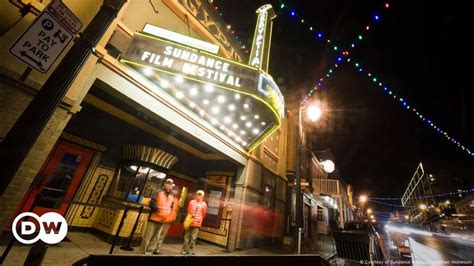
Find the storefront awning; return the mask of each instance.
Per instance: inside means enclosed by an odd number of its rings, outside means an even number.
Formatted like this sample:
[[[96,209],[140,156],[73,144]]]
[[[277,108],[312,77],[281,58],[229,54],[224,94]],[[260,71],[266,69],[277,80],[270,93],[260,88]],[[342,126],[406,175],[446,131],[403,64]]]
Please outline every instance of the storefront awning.
[[[284,113],[284,98],[271,76],[250,66],[225,59],[191,47],[153,36],[148,33],[136,33],[127,51],[121,58],[121,62],[128,65],[180,102],[181,108],[186,108],[197,114],[216,130],[222,132],[243,148],[251,150],[280,126]]]

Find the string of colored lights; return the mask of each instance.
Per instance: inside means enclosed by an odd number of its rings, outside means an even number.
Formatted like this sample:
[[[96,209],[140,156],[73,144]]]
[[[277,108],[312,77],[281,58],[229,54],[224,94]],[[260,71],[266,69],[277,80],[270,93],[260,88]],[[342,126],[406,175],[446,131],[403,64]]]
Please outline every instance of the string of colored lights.
[[[394,213],[394,211],[375,211],[374,209],[373,213],[378,214],[388,214],[390,215]],[[410,209],[404,210],[398,211],[400,210],[395,211],[398,213],[405,213],[410,212],[414,210],[416,210],[419,208],[412,208]]]
[[[400,104],[405,108],[412,111],[416,114],[418,118],[425,122],[440,134],[459,148],[466,152],[469,155],[474,156],[473,152],[458,141],[449,135],[443,130],[429,119],[428,119],[415,108],[411,108],[407,101],[400,97],[398,97]],[[296,11],[288,6],[282,1],[280,1],[280,9],[289,11],[290,16],[298,18],[303,25],[305,25],[310,32],[315,31],[317,39],[324,40],[328,43],[332,42],[328,37],[327,39],[322,31],[317,30],[303,18]],[[355,47],[354,41],[347,50],[337,57],[337,62],[333,65],[336,69],[344,62],[350,62],[351,58],[350,57],[345,60],[342,60],[349,55],[349,50]],[[372,77],[372,73],[368,72],[368,77],[375,83],[379,85],[389,95],[394,99],[397,100],[397,95],[381,83],[376,77]],[[302,99],[302,104],[308,100],[314,93],[317,89],[319,85],[321,88],[324,77],[319,79],[318,85],[311,88],[306,96]],[[372,21],[365,27],[366,31],[369,31],[371,27],[371,22],[380,20],[381,15],[375,14]],[[364,70],[357,61],[354,65],[359,73],[363,73]],[[334,69],[330,68],[325,76],[329,78],[334,71]],[[363,41],[363,34],[359,34],[356,40]],[[338,51],[340,47],[333,43],[333,50]],[[386,9],[390,7],[390,3],[386,2],[384,6]],[[218,10],[218,6],[214,5],[214,9]],[[232,27],[228,24],[228,31]],[[222,16],[222,11],[218,14]],[[232,29],[231,34],[235,33]],[[210,1],[212,5],[214,1]]]
[[[437,124],[435,123],[429,118],[412,105],[410,105],[408,101],[395,93],[395,91],[386,85],[377,77],[374,74],[363,68],[361,64],[357,62],[353,62],[352,66],[356,69],[359,74],[367,73],[367,77],[377,86],[390,97],[397,102],[405,109],[412,112],[421,121],[426,123],[430,127],[434,130],[440,135],[445,137],[449,141],[460,149],[465,152],[470,156],[474,157],[474,153],[468,148],[457,140],[451,136]],[[352,61],[349,56],[346,61],[350,62]]]
[[[250,53],[249,52],[249,50],[247,46],[240,40],[238,35],[235,34],[235,31],[229,23],[226,27],[227,31],[236,38],[241,46],[240,47],[241,50],[246,54]],[[223,12],[221,11],[219,7],[215,2],[214,0],[208,0],[209,4],[211,5],[218,15],[222,17],[223,16]]]
[[[368,199],[369,202],[372,202],[376,204],[380,204],[388,206],[403,208],[412,207],[417,207],[415,206],[411,206],[407,205],[405,206],[394,204],[378,201],[376,200]]]
[[[343,51],[337,57],[336,62],[334,65],[336,68],[343,63],[342,56],[348,56],[351,49],[355,48],[357,42],[361,42],[364,38],[364,32],[367,32],[371,30],[374,23],[380,21],[381,17],[382,17],[381,13],[386,9],[387,9],[391,6],[390,2],[384,2],[382,9],[377,12],[375,12],[372,18],[366,25],[361,33],[357,35],[354,41],[351,42],[350,46],[346,49],[340,49],[343,47],[336,44],[330,39],[327,36],[321,29],[316,29],[316,27],[303,18],[295,9],[289,6],[283,1],[280,0],[280,8],[283,12],[286,10],[291,17],[297,18],[312,35],[315,31],[315,38],[318,40],[333,44],[331,50],[337,52],[341,50]],[[322,87],[322,83],[325,78],[321,77],[318,82],[314,87],[310,88],[308,94],[302,99],[302,104],[308,100],[314,93],[318,88]],[[328,77],[333,72],[332,67],[325,76]]]
[[[406,101],[401,97],[399,97],[398,100],[402,106],[408,110],[411,110],[417,117],[439,133],[443,136],[449,141],[464,151],[469,155],[474,156],[474,152],[473,152],[451,136],[444,130],[443,130],[429,119],[421,113],[415,108],[411,108],[407,101]],[[345,62],[351,62],[351,58],[346,56],[348,56],[350,51],[345,51],[337,57],[336,62],[327,72],[324,77],[320,78],[317,85],[310,89],[308,94],[304,97],[301,103],[302,104],[308,100],[314,93],[318,88],[322,87],[322,84],[325,79],[330,77],[339,66]],[[397,95],[393,91],[389,89],[380,82],[376,77],[372,77],[372,75],[369,71],[367,74],[370,79],[380,87],[384,89],[384,91],[394,99],[397,100]],[[359,63],[355,62],[353,66],[356,68],[359,73],[363,73],[364,69]],[[294,10],[287,7],[290,11],[290,15],[300,18]],[[363,35],[359,34],[357,38],[359,41],[363,40]],[[381,17],[379,15],[375,15],[374,19],[378,21]],[[287,6],[281,1],[280,8],[284,8]],[[340,48],[336,45],[334,45],[334,50],[336,51]],[[348,50],[356,46],[353,42]],[[391,5],[389,3],[385,3],[385,7],[387,8]],[[305,24],[305,20],[301,18],[301,23]],[[370,30],[370,23],[366,28],[366,30]],[[327,42],[331,42],[331,40],[326,38]],[[319,37],[324,36],[322,34],[317,36]],[[310,25],[310,30],[314,29]]]
[[[436,195],[427,196],[413,197],[413,199],[422,199],[433,198],[444,197],[454,195],[458,195],[464,193],[472,193],[474,192],[474,188],[470,188],[472,189],[463,190],[459,190],[454,192],[435,194]],[[391,197],[370,197],[370,199],[381,200],[400,200],[403,198]]]

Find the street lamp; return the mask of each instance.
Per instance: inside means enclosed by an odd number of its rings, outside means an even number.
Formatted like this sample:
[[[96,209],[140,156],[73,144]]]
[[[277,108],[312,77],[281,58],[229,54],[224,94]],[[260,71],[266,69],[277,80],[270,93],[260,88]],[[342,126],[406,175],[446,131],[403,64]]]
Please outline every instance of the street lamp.
[[[320,107],[315,105],[308,107],[308,112],[307,110],[308,117],[311,121],[315,122],[316,121],[321,117],[322,113],[322,111]]]
[[[372,213],[372,209],[368,208],[370,209],[367,209],[367,214],[371,214]]]
[[[366,195],[360,195],[359,198],[359,202],[363,204],[363,203],[367,202],[368,199]]]
[[[322,161],[321,163],[323,167],[323,170],[327,173],[332,173],[335,169],[335,165],[333,161],[329,160],[324,160],[326,161]]]
[[[319,107],[312,105],[308,106],[300,105],[298,109],[298,114],[296,138],[297,145],[296,150],[296,156],[295,183],[296,196],[295,213],[295,226],[297,229],[295,236],[295,239],[298,244],[298,254],[300,253],[300,249],[301,233],[303,225],[303,208],[302,204],[301,181],[301,163],[302,141],[302,134],[303,130],[302,119],[302,113],[304,109],[307,109],[307,114],[308,118],[312,121],[317,121],[321,117],[322,113],[321,109]]]
[[[427,209],[427,205],[423,204],[420,204],[419,207],[420,211],[421,209],[422,211]]]

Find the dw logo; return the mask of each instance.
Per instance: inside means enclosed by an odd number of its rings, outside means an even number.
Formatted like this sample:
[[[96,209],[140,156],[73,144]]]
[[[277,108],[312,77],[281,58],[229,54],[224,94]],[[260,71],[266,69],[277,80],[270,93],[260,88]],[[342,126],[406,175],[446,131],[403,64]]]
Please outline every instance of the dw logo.
[[[44,242],[48,244],[56,244],[62,241],[66,237],[68,230],[68,226],[66,221],[63,216],[57,213],[52,212],[44,213],[41,217],[34,213],[30,212],[24,212],[17,216],[13,222],[12,227],[12,231],[14,236],[17,240],[23,244],[32,244],[36,242],[40,239]],[[36,220],[36,222],[32,221],[21,221],[19,228],[18,225],[19,221],[25,217],[30,217]],[[31,239],[25,239],[21,236],[31,236],[36,232],[39,234]],[[39,233],[36,227],[39,226]]]

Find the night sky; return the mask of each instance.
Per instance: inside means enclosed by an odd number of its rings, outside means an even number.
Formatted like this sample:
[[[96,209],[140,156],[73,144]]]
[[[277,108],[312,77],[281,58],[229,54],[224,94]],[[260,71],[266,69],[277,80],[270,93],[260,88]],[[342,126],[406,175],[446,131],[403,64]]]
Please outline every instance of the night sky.
[[[474,151],[474,86],[471,62],[473,47],[469,34],[473,32],[468,23],[470,15],[465,3],[460,1],[391,1],[389,9],[383,10],[385,1],[335,0],[301,1],[284,1],[300,16],[340,46],[347,48],[359,33],[364,33],[364,40],[351,50],[350,57],[369,69],[378,78],[448,133]],[[399,102],[393,100],[364,75],[359,74],[349,62],[338,67],[313,97],[325,103],[327,108],[323,118],[311,128],[314,150],[331,149],[336,157],[336,166],[345,180],[354,186],[357,194],[366,192],[373,196],[389,196],[400,197],[416,167],[420,161],[435,168],[473,167],[474,158],[458,148],[421,121],[411,112],[404,110]],[[299,18],[290,16],[288,9],[280,10],[280,1],[232,0],[215,0],[223,19],[229,24],[245,45],[250,47],[256,20],[255,9],[266,3],[272,4],[277,14],[274,25],[270,65],[270,73],[286,94],[304,94],[336,61],[336,55],[329,44],[317,40],[315,31],[310,32],[307,26],[302,25]],[[375,23],[373,18],[376,13],[381,15],[380,21]],[[363,30],[370,20],[372,29],[367,32]]]

